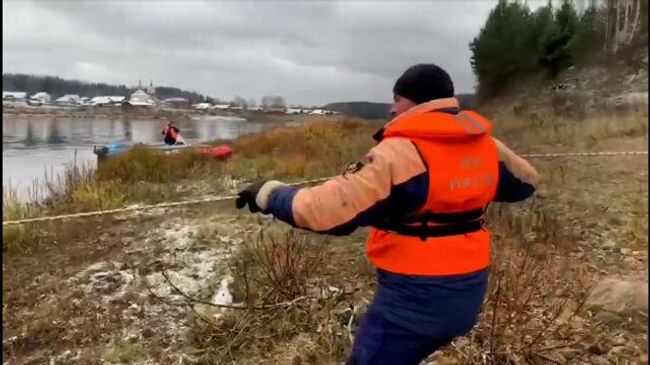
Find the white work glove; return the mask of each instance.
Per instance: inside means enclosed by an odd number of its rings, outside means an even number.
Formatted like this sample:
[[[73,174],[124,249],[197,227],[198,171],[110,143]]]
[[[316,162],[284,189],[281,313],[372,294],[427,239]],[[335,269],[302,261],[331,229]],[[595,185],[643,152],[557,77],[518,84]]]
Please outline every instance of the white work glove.
[[[271,194],[274,190],[280,187],[286,186],[287,185],[279,181],[271,181],[262,180],[250,185],[238,193],[238,196],[236,200],[236,208],[241,209],[248,205],[250,212],[255,213],[259,212],[266,213],[268,206],[268,201]]]

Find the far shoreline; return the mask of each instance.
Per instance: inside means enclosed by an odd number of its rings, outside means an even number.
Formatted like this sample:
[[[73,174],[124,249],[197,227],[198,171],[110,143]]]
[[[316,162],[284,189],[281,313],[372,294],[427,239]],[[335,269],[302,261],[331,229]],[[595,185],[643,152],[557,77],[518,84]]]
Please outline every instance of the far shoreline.
[[[2,117],[33,118],[49,118],[56,119],[61,118],[84,119],[127,119],[135,121],[140,120],[168,120],[181,121],[204,117],[242,118],[245,122],[258,123],[301,123],[307,120],[316,119],[331,119],[327,116],[304,114],[287,114],[279,112],[265,112],[251,111],[233,112],[211,111],[196,111],[188,109],[172,109],[160,108],[125,110],[121,108],[82,108],[72,109],[68,108],[16,107],[3,106]]]

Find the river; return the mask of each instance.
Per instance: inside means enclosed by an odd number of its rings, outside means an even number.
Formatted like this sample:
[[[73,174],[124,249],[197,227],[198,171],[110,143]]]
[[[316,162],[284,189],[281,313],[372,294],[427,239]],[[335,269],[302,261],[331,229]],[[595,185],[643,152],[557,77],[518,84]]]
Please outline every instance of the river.
[[[3,165],[2,163],[3,187],[12,186],[24,195],[34,182],[43,181],[45,174],[57,174],[64,170],[66,164],[76,161],[80,163],[96,164],[96,156],[92,153],[93,145],[105,144],[110,141],[145,142],[162,142],[163,137],[161,132],[167,122],[160,120],[122,120],[70,118],[20,117],[4,114],[2,122],[3,142],[2,147]],[[196,119],[175,122],[184,139],[192,143],[221,139],[233,139],[242,135],[261,131],[273,124],[253,123],[238,118],[216,117],[207,116]]]

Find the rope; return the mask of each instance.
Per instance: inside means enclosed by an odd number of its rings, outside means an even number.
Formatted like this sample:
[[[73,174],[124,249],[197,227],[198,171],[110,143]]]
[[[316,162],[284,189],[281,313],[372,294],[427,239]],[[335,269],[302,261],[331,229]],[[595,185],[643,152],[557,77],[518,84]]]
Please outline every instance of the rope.
[[[42,222],[63,220],[68,219],[109,215],[125,212],[142,211],[150,210],[160,208],[166,208],[183,206],[222,201],[233,200],[238,196],[231,195],[229,196],[217,196],[198,199],[175,202],[169,202],[150,205],[136,206],[106,210],[77,213],[68,214],[53,216],[48,216],[16,220],[2,221],[2,227]],[[613,156],[648,155],[648,151],[615,151],[613,152],[585,152],[563,153],[529,154],[522,154],[521,157],[526,158],[545,158],[568,157],[580,157]],[[324,182],[333,178],[333,177],[322,178],[309,180],[289,184],[287,185],[294,186],[307,185],[317,183]]]
[[[586,152],[564,153],[557,153],[535,154],[523,154],[519,156],[527,158],[543,158],[566,157],[584,157],[607,156],[614,156],[637,155],[648,155],[648,151],[616,151],[614,152]]]
[[[205,203],[232,200],[237,199],[236,195],[228,196],[217,196],[198,199],[173,202],[160,203],[151,205],[135,206],[106,210],[75,213],[53,216],[48,216],[6,221],[1,222],[3,227],[7,226],[20,225],[30,223],[53,221],[76,218],[90,217],[115,214],[125,212],[153,210],[151,209],[175,207]],[[305,185],[322,182],[329,180],[332,177],[328,177],[292,183],[287,185],[294,186]]]

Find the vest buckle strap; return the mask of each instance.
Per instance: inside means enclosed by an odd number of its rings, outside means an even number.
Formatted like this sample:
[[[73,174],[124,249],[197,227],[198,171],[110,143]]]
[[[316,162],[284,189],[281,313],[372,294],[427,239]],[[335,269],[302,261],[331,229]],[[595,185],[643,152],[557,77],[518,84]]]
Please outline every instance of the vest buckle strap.
[[[434,226],[431,226],[425,223],[417,226],[405,225],[407,224],[384,226],[386,227],[377,226],[376,228],[389,232],[405,236],[418,237],[424,242],[425,242],[427,238],[460,235],[479,231],[484,227],[485,219],[480,219],[468,222],[460,222]]]

